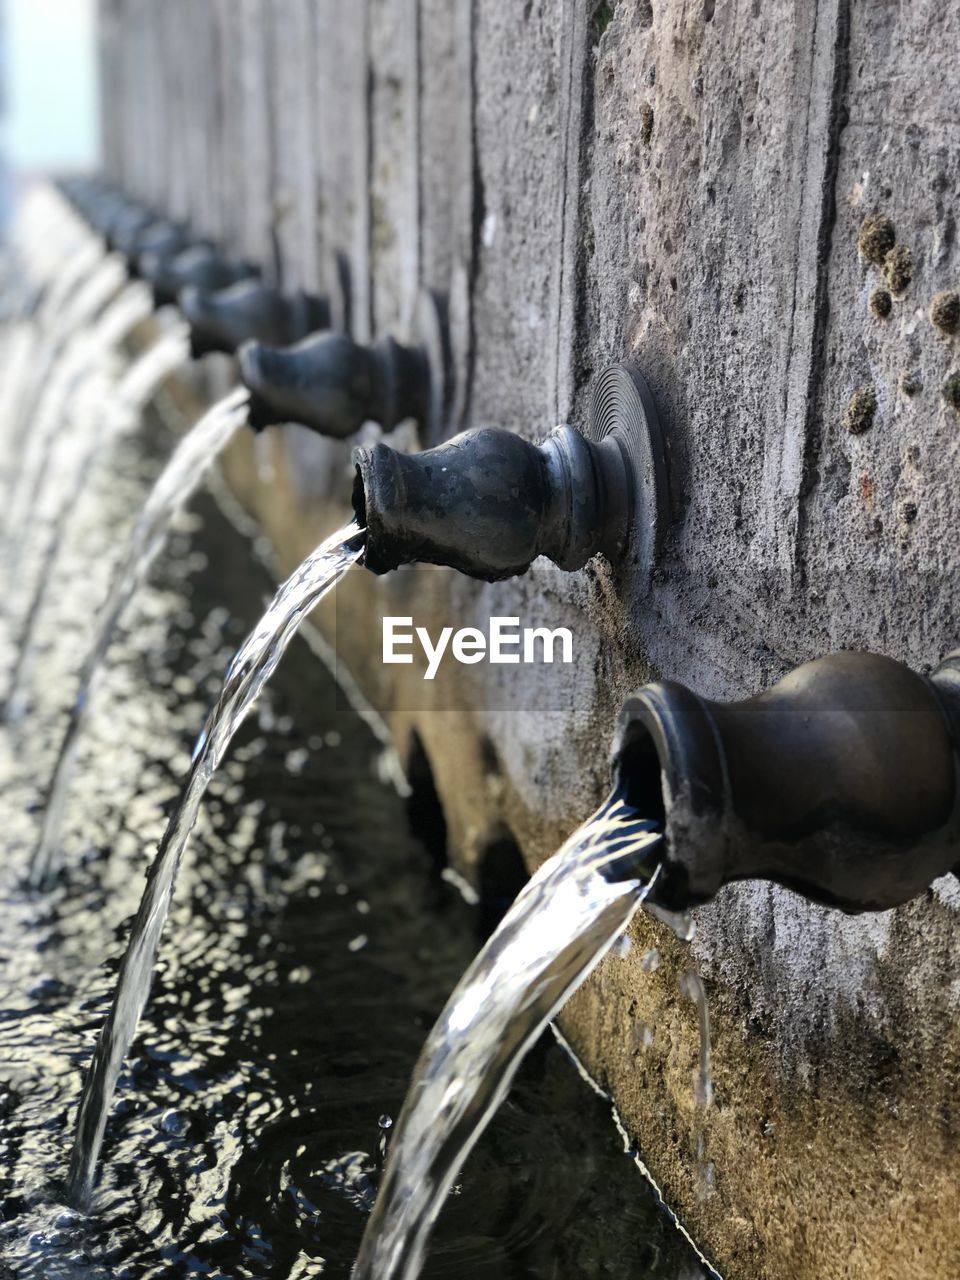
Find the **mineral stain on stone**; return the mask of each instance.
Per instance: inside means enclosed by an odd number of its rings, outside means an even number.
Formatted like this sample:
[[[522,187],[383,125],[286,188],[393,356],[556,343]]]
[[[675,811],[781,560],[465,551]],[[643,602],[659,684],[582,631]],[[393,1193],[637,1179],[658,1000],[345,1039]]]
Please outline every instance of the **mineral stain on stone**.
[[[892,311],[892,300],[891,295],[886,289],[878,288],[871,293],[869,300],[869,309],[874,316],[879,319],[888,319]]]
[[[888,254],[893,249],[896,242],[896,233],[893,223],[886,214],[874,213],[866,217],[861,224],[858,237],[858,246],[861,254],[866,261],[882,267]]]
[[[913,272],[913,259],[912,252],[908,246],[902,244],[898,244],[888,251],[883,261],[883,271],[886,282],[891,292],[896,295],[902,294],[910,284]]]
[[[862,434],[872,427],[877,407],[877,400],[875,388],[871,385],[867,384],[855,391],[848,402],[843,418],[843,425],[849,433],[856,435]]]
[[[954,335],[960,328],[960,293],[951,290],[937,293],[931,303],[929,313],[931,323],[942,333],[946,335]]]

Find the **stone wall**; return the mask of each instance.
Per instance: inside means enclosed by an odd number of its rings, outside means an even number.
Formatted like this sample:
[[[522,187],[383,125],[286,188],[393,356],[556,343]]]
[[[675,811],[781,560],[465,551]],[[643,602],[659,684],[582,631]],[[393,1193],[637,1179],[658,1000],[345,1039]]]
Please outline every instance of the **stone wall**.
[[[600,562],[568,577],[547,569],[493,588],[429,570],[382,580],[355,574],[323,620],[348,665],[389,719],[402,754],[421,743],[448,815],[451,860],[470,872],[508,831],[534,867],[601,796],[615,709],[628,689],[660,673],[716,698],[748,695],[805,659],[838,648],[872,648],[926,669],[959,640],[960,423],[949,379],[960,367],[956,337],[928,316],[934,295],[960,286],[957,233],[960,10],[928,0],[897,6],[882,0],[614,0],[594,6],[563,0],[353,0],[103,0],[104,127],[111,175],[127,189],[262,263],[286,284],[329,289],[347,272],[355,334],[409,333],[423,288],[448,301],[458,384],[450,428],[486,422],[537,436],[560,420],[584,423],[593,373],[628,355],[644,368],[662,407],[669,444],[672,520],[653,590]],[[697,1014],[677,985],[691,958],[658,923],[639,921],[631,954],[609,961],[566,1011],[565,1024],[588,1065],[613,1091],[667,1197],[726,1276],[746,1280],[955,1280],[960,1273],[960,962],[955,941],[960,895],[946,880],[907,907],[872,918],[849,919],[768,885],[738,884],[701,912],[693,956],[706,982],[714,1025],[715,1106],[704,1115],[693,1104]],[[263,442],[241,441],[226,463],[231,480],[290,566],[347,512],[350,450],[291,428]],[[470,668],[426,687],[416,671],[379,664],[379,616],[386,612],[469,623],[496,612],[574,629],[577,669]],[[900,252],[868,235],[857,248],[865,217],[889,217]],[[664,956],[654,975],[639,966],[652,945]]]

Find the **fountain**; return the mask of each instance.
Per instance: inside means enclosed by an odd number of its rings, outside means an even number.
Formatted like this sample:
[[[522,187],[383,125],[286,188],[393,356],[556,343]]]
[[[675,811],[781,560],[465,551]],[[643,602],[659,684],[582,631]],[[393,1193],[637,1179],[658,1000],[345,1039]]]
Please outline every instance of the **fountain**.
[[[537,1035],[623,932],[641,904],[663,915],[709,902],[723,886],[745,879],[767,879],[847,912],[882,911],[909,901],[960,864],[960,654],[948,656],[928,679],[878,654],[846,652],[803,665],[770,690],[737,704],[709,702],[679,684],[649,685],[626,702],[614,745],[614,790],[601,808],[531,880],[455,991],[425,1047],[392,1142],[380,1190],[357,1263],[356,1277],[414,1280],[423,1265],[429,1236],[461,1165],[490,1120]],[[474,430],[412,457],[382,444],[356,450],[355,521],[322,544],[283,587],[228,671],[224,690],[202,733],[151,874],[84,1091],[69,1179],[70,1200],[89,1205],[106,1120],[122,1064],[148,997],[152,972],[182,857],[213,773],[306,612],[357,562],[379,575],[413,562],[445,565],[487,582],[524,573],[540,554],[569,571],[602,554],[614,567],[629,561],[649,583],[666,514],[666,475],[655,406],[641,374],[628,365],[601,374],[587,433],[562,426],[540,444],[497,430]],[[436,379],[425,350],[388,339],[366,348],[337,333],[309,337],[288,351],[284,342],[323,318],[305,295],[285,295],[245,278],[218,295],[204,317],[200,300],[234,267],[208,246],[186,250],[172,229],[125,210],[114,232],[117,244],[143,245],[140,263],[160,302],[192,277],[201,284],[180,294],[186,309],[210,328],[212,349],[233,350],[252,325],[285,349],[250,344],[239,351],[247,387],[218,408],[218,447],[176,463],[180,494],[246,416],[255,428],[290,419],[342,438],[370,418],[389,429],[409,417],[435,433],[444,420],[435,410]],[[107,636],[157,545],[159,498],[139,548],[108,603],[100,636]],[[681,990],[696,1004],[701,1037],[698,1085],[702,1102],[710,1098],[709,1018],[702,981],[686,974]],[[96,662],[87,665],[58,768],[67,769]],[[44,834],[35,882],[49,880],[51,840]],[[81,316],[97,293],[84,285],[70,314]],[[46,815],[57,830],[62,794]]]

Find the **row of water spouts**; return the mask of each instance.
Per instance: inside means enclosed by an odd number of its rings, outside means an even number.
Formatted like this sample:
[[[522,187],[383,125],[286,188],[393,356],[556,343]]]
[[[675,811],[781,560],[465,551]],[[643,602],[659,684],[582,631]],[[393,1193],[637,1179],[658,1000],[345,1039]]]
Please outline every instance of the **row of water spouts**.
[[[661,840],[656,822],[646,820],[623,795],[615,794],[530,881],[461,982],[425,1045],[394,1138],[374,1211],[361,1246],[354,1275],[378,1280],[419,1275],[429,1232],[464,1160],[504,1096],[528,1047],[625,929],[656,878]],[[8,396],[3,425],[10,515],[6,531],[11,565],[28,598],[20,613],[19,653],[6,706],[7,725],[15,729],[27,706],[34,633],[52,563],[68,530],[76,496],[102,448],[104,432],[130,431],[156,387],[187,357],[188,331],[177,321],[120,377],[120,346],[153,306],[143,281],[129,281],[121,259],[108,253],[55,192],[44,189],[31,197],[14,231],[5,261],[7,306],[2,351]],[[220,696],[197,741],[180,796],[152,867],[121,966],[115,996],[85,1078],[65,1195],[73,1205],[93,1210],[96,1166],[117,1080],[144,1007],[180,864],[210,779],[300,623],[363,554],[365,530],[355,520],[328,539],[287,579],[229,666]],[[60,863],[60,835],[79,737],[96,679],[119,618],[163,545],[170,522],[248,415],[248,394],[238,388],[203,416],[173,452],[137,521],[96,627],[96,638],[80,670],[78,688],[44,805],[40,834],[26,877],[35,890],[70,871]],[[20,572],[28,551],[23,534],[49,506],[49,536],[30,574]],[[57,474],[74,476],[66,492],[48,493],[53,454],[57,454]],[[18,462],[16,443],[27,444]]]
[[[925,678],[886,656],[846,652],[805,663],[763,694],[736,704],[712,704],[677,684],[648,685],[624,704],[614,739],[615,786],[598,811],[528,883],[454,993],[424,1049],[394,1139],[354,1273],[363,1280],[417,1276],[432,1225],[461,1164],[502,1097],[531,1041],[624,930],[642,902],[658,912],[707,901],[727,882],[767,878],[849,911],[882,910],[907,901],[960,864],[960,654],[949,655]],[[86,1078],[68,1182],[70,1200],[89,1206],[100,1145],[120,1067],[144,1005],[181,858],[211,776],[305,614],[358,562],[379,573],[419,558],[491,580],[523,572],[540,553],[573,570],[598,553],[638,574],[651,567],[660,515],[653,404],[643,382],[621,371],[605,385],[609,401],[592,439],[564,426],[538,446],[506,431],[480,430],[412,456],[379,446],[357,451],[356,518],[320,546],[285,583],[229,667],[220,698],[200,736],[131,934],[112,1007]],[[152,293],[82,224],[60,198],[46,190],[18,225],[5,261],[3,476],[8,492],[5,546],[22,595],[19,660],[6,711],[13,727],[22,715],[32,660],[31,631],[42,605],[45,575],[69,531],[72,495],[95,460],[101,432],[129,430],[155,384],[187,356],[187,331],[176,324],[119,381],[117,345],[149,310]],[[385,339],[369,349],[329,332],[287,351],[257,345],[240,349],[247,384],[212,409],[176,449],[147,504],[104,609],[57,764],[28,878],[36,889],[60,873],[59,834],[77,736],[115,622],[164,541],[169,520],[237,429],[291,419],[343,437],[371,415],[389,428],[405,415],[436,424],[439,384],[429,353]],[[153,268],[167,302],[172,281],[183,283],[183,252],[210,263],[210,250],[171,250],[172,264],[155,246]],[[697,1096],[711,1100],[704,985],[691,977],[684,988],[698,1006],[703,1041]],[[47,484],[55,455],[57,474],[75,477],[66,499]],[[38,555],[23,535],[36,526],[49,535]],[[150,230],[148,216],[126,207],[127,226]],[[37,562],[37,577],[22,569],[27,555]]]

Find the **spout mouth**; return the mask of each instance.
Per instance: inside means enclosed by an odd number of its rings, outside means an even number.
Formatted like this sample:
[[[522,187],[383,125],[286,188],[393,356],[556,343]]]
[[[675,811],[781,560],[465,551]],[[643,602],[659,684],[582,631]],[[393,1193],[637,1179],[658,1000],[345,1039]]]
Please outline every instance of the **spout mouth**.
[[[122,204],[104,218],[101,230],[109,250],[122,253],[126,256],[131,253],[140,234],[156,220],[146,210]]]
[[[549,551],[543,530],[554,527],[548,517],[554,500],[547,460],[538,447],[509,432],[493,428],[468,431],[443,445],[419,454],[404,455],[384,444],[354,450],[354,511],[368,532],[363,564],[378,575],[408,564],[421,563],[448,567],[489,583],[524,573],[538,554]]]
[[[192,360],[198,360],[209,354],[225,351],[215,332],[211,333],[211,324],[214,320],[211,311],[208,295],[204,294],[197,286],[190,285],[181,290],[177,300],[179,310],[189,325],[190,335],[190,356]]]
[[[257,281],[245,280],[212,293],[193,283],[181,289],[177,299],[177,304],[190,329],[190,341],[191,357],[196,360],[213,353],[234,355],[242,344],[254,335],[256,324],[250,317],[248,303],[253,301],[255,307],[262,288]]]
[[[272,425],[276,425],[288,420],[271,401],[267,388],[271,387],[274,379],[277,353],[257,341],[248,341],[242,345],[237,353],[241,379],[249,392],[248,425],[257,433]]]
[[[137,276],[151,286],[156,310],[176,302],[177,290],[175,284],[171,282],[171,272],[180,252],[171,261],[166,254],[154,249],[149,249],[139,255],[136,262]]]
[[[623,704],[617,723],[613,745],[611,769],[615,793],[634,809],[659,824],[664,833],[664,857],[659,874],[648,901],[671,911],[682,911],[710,900],[726,880],[726,778],[715,730],[706,704],[686,687],[669,681],[647,685]]]
[[[140,258],[147,253],[154,253],[163,258],[169,258],[184,248],[188,242],[186,231],[182,226],[163,219],[158,219],[148,223],[132,237],[130,243],[123,250],[127,258],[128,273],[132,279],[140,278]]]
[[[358,460],[358,450],[354,450],[353,459],[354,475],[351,499],[355,520],[361,528],[368,529],[368,515],[365,489],[362,469]]]

